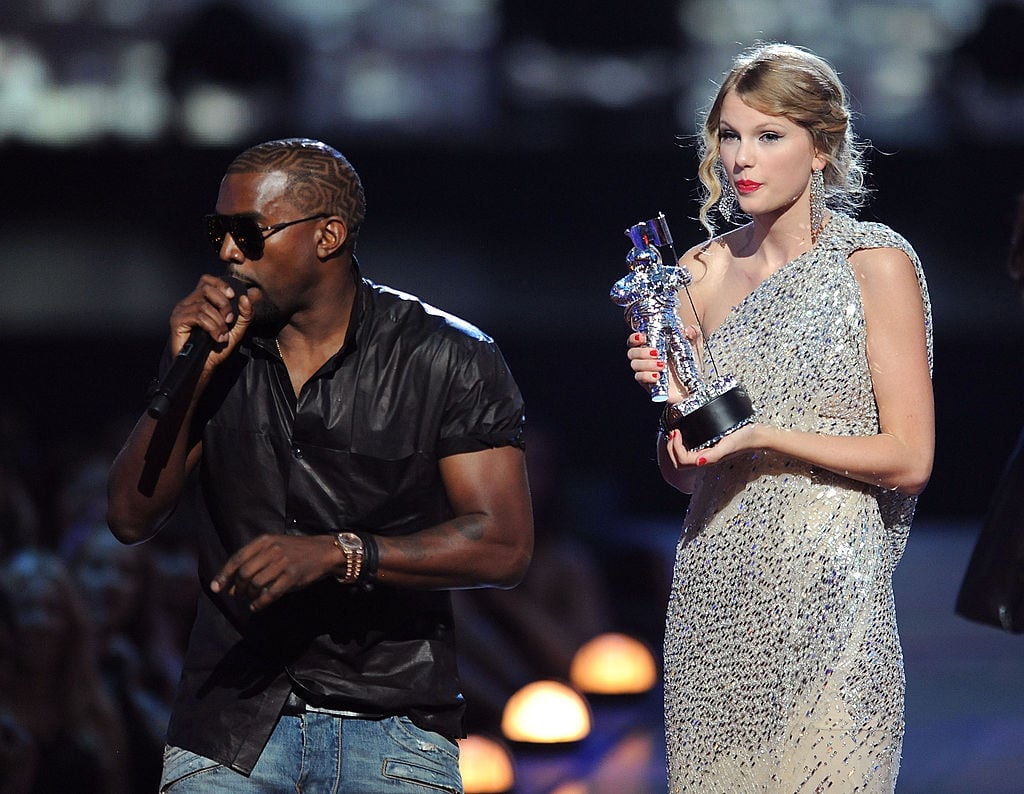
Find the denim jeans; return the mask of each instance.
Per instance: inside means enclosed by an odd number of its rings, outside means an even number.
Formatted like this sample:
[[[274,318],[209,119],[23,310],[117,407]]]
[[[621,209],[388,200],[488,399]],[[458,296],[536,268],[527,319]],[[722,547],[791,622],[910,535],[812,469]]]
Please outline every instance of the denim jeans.
[[[247,776],[189,751],[170,746],[165,749],[160,793],[173,794],[296,794],[407,794],[431,792],[463,794],[458,764],[458,746],[437,734],[419,729],[406,717],[391,717],[378,720],[347,718],[307,711],[303,716],[281,716],[251,775]]]

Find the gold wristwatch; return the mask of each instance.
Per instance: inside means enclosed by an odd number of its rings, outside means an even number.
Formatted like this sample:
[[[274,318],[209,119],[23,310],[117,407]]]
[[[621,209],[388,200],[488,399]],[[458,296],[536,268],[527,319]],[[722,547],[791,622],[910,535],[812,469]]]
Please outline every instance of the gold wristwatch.
[[[355,584],[359,579],[362,570],[364,558],[364,545],[359,536],[350,532],[341,532],[334,535],[334,543],[343,553],[345,561],[345,575],[336,577],[341,584]]]

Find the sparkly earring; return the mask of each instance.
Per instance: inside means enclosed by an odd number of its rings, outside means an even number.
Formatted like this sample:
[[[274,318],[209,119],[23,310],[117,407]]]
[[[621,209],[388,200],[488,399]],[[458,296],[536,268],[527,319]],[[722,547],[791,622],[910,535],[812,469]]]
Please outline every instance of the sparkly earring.
[[[810,219],[812,243],[816,241],[824,220],[824,215],[826,207],[825,198],[825,186],[823,173],[822,169],[812,169],[810,189]]]
[[[736,202],[736,198],[729,180],[723,168],[720,163],[716,169],[716,174],[722,187],[722,192],[717,204],[718,211],[724,220],[727,222],[731,221]]]

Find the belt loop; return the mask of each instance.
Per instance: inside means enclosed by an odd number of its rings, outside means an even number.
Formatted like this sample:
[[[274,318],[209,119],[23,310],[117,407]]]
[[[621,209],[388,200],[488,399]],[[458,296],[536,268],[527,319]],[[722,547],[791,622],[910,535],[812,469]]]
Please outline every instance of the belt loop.
[[[290,691],[281,711],[281,715],[294,716],[301,716],[305,714],[308,707],[305,701],[301,698],[293,691]]]

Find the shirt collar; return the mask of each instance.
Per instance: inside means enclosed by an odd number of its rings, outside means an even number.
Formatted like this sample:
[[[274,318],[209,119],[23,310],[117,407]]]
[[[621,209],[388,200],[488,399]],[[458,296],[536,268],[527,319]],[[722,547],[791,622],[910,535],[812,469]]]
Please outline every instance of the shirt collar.
[[[362,276],[357,259],[353,255],[352,264],[352,275],[355,282],[356,293],[353,302],[352,311],[343,345],[324,365],[323,369],[332,372],[336,370],[342,358],[358,346],[358,332],[363,323],[370,305],[370,292],[367,282]],[[275,358],[280,358],[279,349],[275,337],[266,337],[254,336],[251,343],[254,347],[258,347]]]

